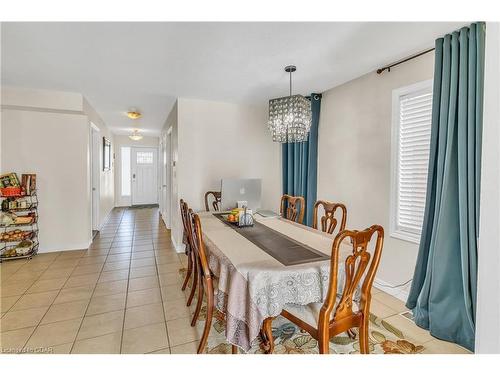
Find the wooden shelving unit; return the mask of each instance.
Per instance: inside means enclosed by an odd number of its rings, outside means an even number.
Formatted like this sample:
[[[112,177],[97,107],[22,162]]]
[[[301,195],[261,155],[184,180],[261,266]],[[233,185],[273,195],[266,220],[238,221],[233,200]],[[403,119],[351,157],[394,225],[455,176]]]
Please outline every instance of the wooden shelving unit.
[[[38,235],[38,199],[36,189],[30,195],[0,196],[0,203],[2,203],[2,211],[11,213],[17,216],[33,218],[29,223],[22,223],[0,224],[0,263],[4,261],[25,258],[31,258],[37,254],[39,246]],[[27,240],[31,241],[32,245],[29,251],[23,254],[19,253],[15,255],[11,255],[14,249],[16,249],[21,242]],[[10,207],[3,203],[8,200]],[[25,202],[21,206],[20,201]],[[15,234],[17,230],[17,235]]]

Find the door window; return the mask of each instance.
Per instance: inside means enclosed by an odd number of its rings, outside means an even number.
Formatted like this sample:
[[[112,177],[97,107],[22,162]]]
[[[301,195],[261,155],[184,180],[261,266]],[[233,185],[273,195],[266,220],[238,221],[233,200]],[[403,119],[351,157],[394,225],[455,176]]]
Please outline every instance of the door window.
[[[149,151],[145,152],[137,152],[136,155],[136,163],[139,164],[153,164],[153,152]]]

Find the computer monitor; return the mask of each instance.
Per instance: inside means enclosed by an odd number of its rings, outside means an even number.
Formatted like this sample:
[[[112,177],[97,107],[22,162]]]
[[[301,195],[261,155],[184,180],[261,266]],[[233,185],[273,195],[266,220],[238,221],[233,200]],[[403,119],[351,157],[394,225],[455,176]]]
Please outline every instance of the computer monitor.
[[[254,210],[254,212],[261,207],[261,197],[262,183],[261,179],[248,179],[229,178],[221,180],[221,202],[222,210],[228,210],[237,207],[237,201],[247,201],[247,208]]]

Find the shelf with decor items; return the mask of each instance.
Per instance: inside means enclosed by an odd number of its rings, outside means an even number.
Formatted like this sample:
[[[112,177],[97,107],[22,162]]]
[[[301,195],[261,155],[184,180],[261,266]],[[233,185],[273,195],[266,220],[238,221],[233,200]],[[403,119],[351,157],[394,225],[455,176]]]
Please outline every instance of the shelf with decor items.
[[[39,233],[38,222],[38,198],[36,188],[36,175],[32,174],[23,174],[21,184],[15,173],[0,175],[0,201],[1,205],[0,220],[0,262],[8,260],[21,259],[26,258],[30,259],[37,254],[39,246],[38,233]]]

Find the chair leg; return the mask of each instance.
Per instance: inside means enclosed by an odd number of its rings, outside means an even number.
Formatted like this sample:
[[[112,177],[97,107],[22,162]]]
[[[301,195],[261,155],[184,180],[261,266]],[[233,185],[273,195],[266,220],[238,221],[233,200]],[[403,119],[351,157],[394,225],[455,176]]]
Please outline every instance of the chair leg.
[[[360,353],[363,354],[369,354],[369,344],[368,327],[369,319],[363,315],[359,329],[359,337]]]
[[[322,354],[329,354],[329,335],[327,334],[325,335],[319,334],[318,341],[319,349],[319,353]]]
[[[198,298],[194,314],[191,322],[191,326],[195,327],[203,302],[204,289],[203,282],[203,278],[199,273],[198,275],[198,284],[199,282],[198,289]],[[210,297],[208,294],[207,296],[207,301]],[[208,303],[207,305],[207,316],[208,314]]]
[[[348,329],[347,332],[349,338],[354,339],[356,338],[356,334],[354,330],[352,329]]]
[[[261,335],[265,341],[264,344],[265,347],[264,350],[266,354],[272,354],[274,350],[274,339],[272,333],[272,323],[273,319],[274,318],[270,317],[264,320],[261,330]]]
[[[232,345],[232,354],[239,354],[238,347],[234,345]]]
[[[205,348],[211,327],[212,317],[213,317],[214,301],[213,293],[210,293],[210,289],[207,292],[207,311],[204,329],[203,332],[202,337],[199,344],[197,352],[199,354],[203,353]],[[200,285],[200,288],[204,290],[203,285]],[[197,307],[200,305],[198,303]],[[194,316],[197,317],[197,315]]]
[[[193,276],[193,280],[191,290],[189,297],[187,301],[187,306],[190,306],[194,297],[195,292],[198,282],[198,268],[196,260],[195,262],[195,257],[194,253],[192,253],[193,258],[192,265],[194,273]]]
[[[190,250],[188,253],[188,267],[186,275],[181,289],[183,291],[186,289],[188,282],[192,273],[193,264],[192,263],[192,255]]]

